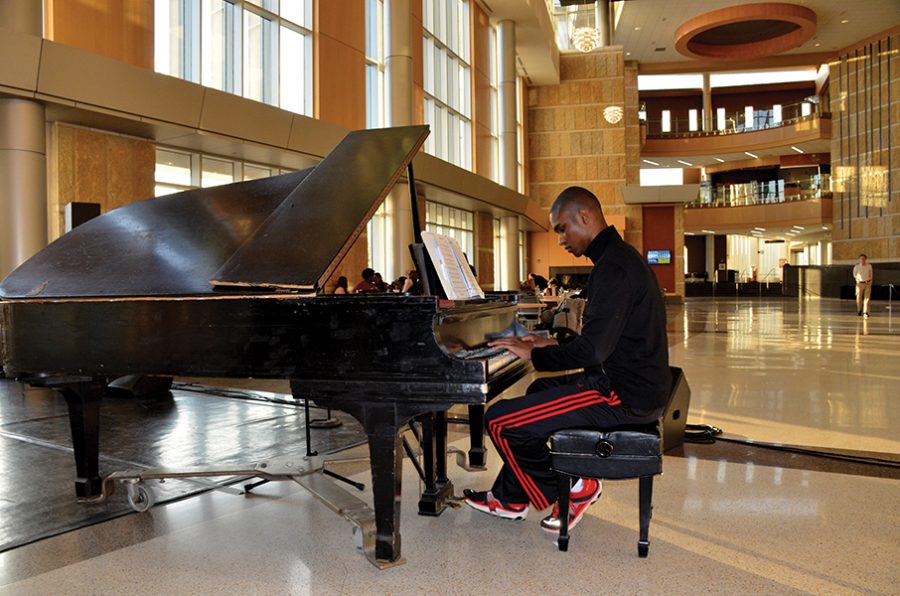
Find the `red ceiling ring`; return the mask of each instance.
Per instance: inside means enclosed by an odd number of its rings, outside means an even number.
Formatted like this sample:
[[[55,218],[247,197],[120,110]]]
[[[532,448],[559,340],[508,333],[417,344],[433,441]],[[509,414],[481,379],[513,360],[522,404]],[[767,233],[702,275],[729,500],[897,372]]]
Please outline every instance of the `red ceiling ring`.
[[[752,59],[774,55],[799,46],[807,41],[815,34],[817,18],[815,12],[803,6],[785,3],[759,3],[729,7],[709,12],[691,19],[681,25],[675,33],[675,47],[682,54],[696,59],[741,60]]]

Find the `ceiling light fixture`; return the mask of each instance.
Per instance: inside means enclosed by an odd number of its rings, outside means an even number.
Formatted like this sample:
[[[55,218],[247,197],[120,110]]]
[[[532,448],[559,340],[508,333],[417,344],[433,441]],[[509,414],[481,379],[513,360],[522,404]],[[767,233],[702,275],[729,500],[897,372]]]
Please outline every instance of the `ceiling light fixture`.
[[[634,28],[635,31],[640,31],[641,29],[641,27],[639,26],[637,26],[635,27]]]
[[[651,160],[643,159],[642,161],[645,163],[655,166],[659,166],[660,164]]]
[[[715,234],[715,232],[711,230],[706,230],[704,229],[700,231],[703,233],[711,234]]]
[[[758,156],[750,152],[746,151],[744,153],[750,157],[756,159],[758,159]]]
[[[692,167],[693,165],[692,163],[684,161],[679,159],[680,160],[676,160],[677,162],[682,164],[686,166]]]
[[[841,22],[841,24],[845,24],[849,23],[849,20],[847,19],[843,19],[839,22]]]
[[[725,160],[718,158],[719,157],[714,157],[714,159],[720,163],[725,163]]]
[[[795,146],[791,146],[791,149],[801,154],[805,153],[803,150]]]
[[[575,48],[582,52],[587,53],[600,46],[600,33],[598,29],[593,27],[580,27],[575,29],[572,35],[572,43]]]
[[[624,114],[623,108],[620,106],[607,106],[603,111],[604,118],[607,122],[611,124],[615,124],[619,123],[622,119]]]
[[[804,226],[794,225],[793,227],[792,225],[792,230],[797,230],[801,231],[805,229],[805,227]]]
[[[756,231],[766,231],[766,228],[760,227],[754,227],[753,229]]]

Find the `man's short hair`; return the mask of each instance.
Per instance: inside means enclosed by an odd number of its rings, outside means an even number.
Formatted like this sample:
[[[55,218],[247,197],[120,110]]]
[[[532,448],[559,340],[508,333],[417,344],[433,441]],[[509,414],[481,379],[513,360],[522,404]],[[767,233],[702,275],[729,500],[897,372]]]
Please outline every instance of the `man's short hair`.
[[[375,273],[374,269],[370,268],[365,268],[361,273],[361,275],[362,279],[367,280],[375,274]]]
[[[563,211],[577,211],[582,210],[595,211],[602,214],[602,209],[598,199],[592,192],[582,187],[576,186],[572,186],[567,188],[558,195],[551,208],[551,213],[557,215]]]
[[[866,259],[868,258],[866,254],[864,253],[860,253],[859,257],[866,258]]]

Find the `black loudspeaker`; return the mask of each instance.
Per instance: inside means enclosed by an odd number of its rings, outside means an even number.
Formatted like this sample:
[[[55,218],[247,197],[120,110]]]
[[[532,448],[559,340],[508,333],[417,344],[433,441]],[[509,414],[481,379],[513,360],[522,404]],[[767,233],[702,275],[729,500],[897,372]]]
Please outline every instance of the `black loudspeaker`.
[[[99,203],[72,202],[65,204],[65,232],[69,232],[76,227],[100,215],[101,213],[101,207]]]
[[[682,369],[675,367],[670,367],[672,375],[672,388],[662,424],[663,446],[664,451],[668,451],[682,445],[684,441],[684,437],[688,414],[691,394],[690,389]]]

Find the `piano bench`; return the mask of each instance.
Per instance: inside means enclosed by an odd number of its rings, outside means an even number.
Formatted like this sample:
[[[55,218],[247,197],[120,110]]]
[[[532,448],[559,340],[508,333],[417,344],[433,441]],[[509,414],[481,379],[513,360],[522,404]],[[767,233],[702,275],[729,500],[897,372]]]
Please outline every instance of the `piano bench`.
[[[660,429],[658,422],[646,425],[626,426],[601,430],[570,429],[555,432],[550,438],[552,467],[559,480],[559,512],[568,512],[570,490],[573,478],[584,477],[602,480],[614,480],[639,479],[640,531],[638,553],[641,558],[648,556],[649,544],[648,536],[652,509],[652,492],[653,476],[662,473]],[[568,551],[569,515],[561,515],[561,523],[558,544],[559,551]]]

